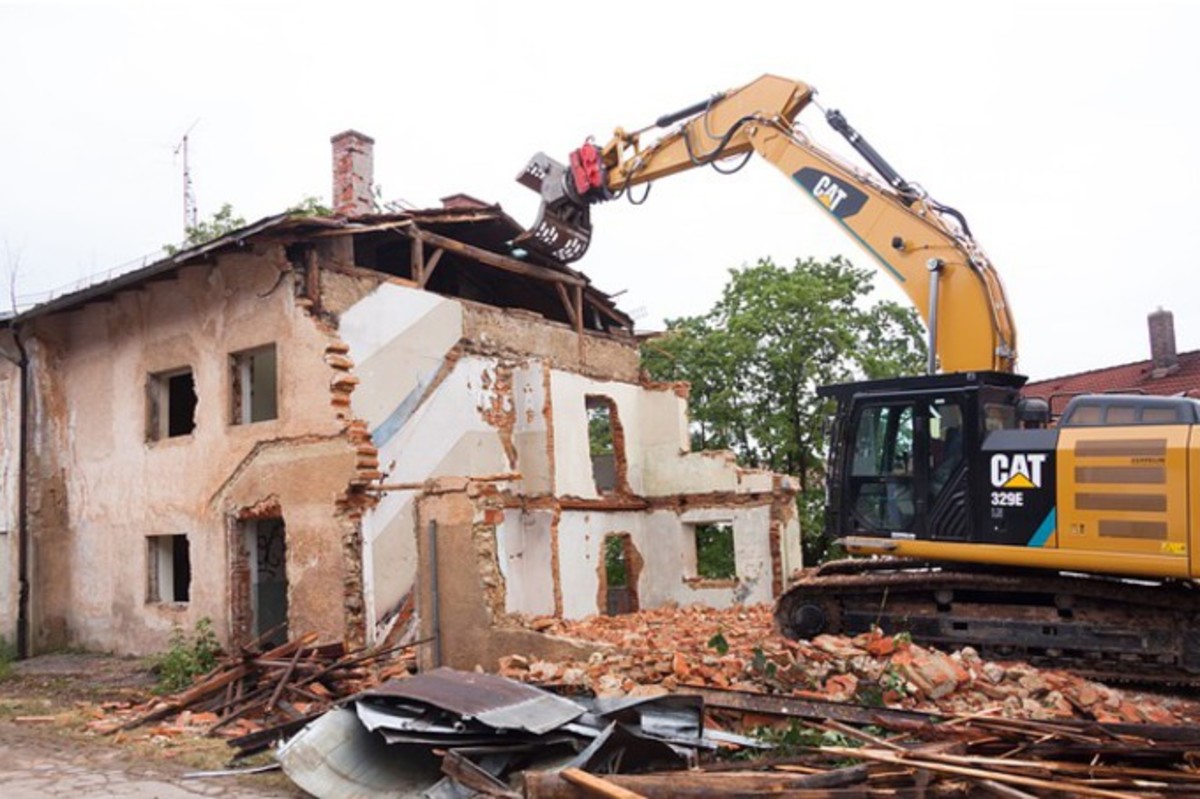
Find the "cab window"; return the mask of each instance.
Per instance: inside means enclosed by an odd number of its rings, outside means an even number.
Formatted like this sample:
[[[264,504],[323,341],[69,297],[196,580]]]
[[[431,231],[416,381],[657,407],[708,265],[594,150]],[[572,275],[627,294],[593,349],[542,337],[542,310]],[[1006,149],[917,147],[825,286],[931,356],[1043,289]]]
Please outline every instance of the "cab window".
[[[914,409],[912,405],[871,406],[864,409],[858,420],[851,471],[851,489],[853,512],[858,524],[869,529],[889,531],[911,531],[914,525],[916,505],[913,475],[914,461],[913,445],[915,440]]]

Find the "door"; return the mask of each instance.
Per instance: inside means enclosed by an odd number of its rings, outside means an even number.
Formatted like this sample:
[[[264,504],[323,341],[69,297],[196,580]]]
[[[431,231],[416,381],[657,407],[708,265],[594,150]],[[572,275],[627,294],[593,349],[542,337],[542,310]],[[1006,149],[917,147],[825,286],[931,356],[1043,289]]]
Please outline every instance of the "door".
[[[267,518],[244,522],[245,545],[249,560],[251,635],[254,639],[272,633],[266,639],[267,645],[278,645],[288,641],[288,586],[286,572],[286,529],[282,518]]]

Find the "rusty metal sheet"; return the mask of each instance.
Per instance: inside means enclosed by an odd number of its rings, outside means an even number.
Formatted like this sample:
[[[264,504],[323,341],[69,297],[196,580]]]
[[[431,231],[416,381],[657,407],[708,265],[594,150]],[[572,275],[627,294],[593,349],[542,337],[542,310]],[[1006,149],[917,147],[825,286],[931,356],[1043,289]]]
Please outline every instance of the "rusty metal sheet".
[[[559,728],[583,715],[586,709],[569,700],[528,685],[495,675],[441,668],[401,680],[391,680],[363,694],[360,698],[397,698],[420,702],[457,714],[468,720],[476,720],[495,729],[517,729],[540,734]]]

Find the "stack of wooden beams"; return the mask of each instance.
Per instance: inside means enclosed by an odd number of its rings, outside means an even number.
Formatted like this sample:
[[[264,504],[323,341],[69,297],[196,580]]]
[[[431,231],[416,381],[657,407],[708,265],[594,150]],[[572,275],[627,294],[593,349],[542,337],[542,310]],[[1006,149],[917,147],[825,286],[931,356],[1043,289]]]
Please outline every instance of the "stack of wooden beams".
[[[317,634],[311,633],[270,649],[256,641],[223,658],[209,673],[197,678],[190,687],[174,695],[158,698],[137,709],[135,716],[111,728],[112,733],[174,718],[184,718],[191,729],[202,723],[205,734],[226,736],[242,755],[262,750],[278,739],[283,739],[329,710],[336,702],[391,677],[408,675],[416,666],[403,652],[410,644],[379,650],[347,651],[341,643],[317,644]]]

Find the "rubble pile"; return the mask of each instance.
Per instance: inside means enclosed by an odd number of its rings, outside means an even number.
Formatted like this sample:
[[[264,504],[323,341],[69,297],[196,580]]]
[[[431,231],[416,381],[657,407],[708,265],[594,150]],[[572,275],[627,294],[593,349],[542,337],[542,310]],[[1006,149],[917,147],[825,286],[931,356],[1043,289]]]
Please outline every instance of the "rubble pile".
[[[549,686],[594,691],[599,697],[699,687],[774,694],[883,707],[958,714],[997,712],[1006,717],[1030,719],[1078,718],[1106,722],[1173,724],[1181,722],[1175,702],[1139,697],[1135,702],[1123,692],[1064,671],[1040,670],[1022,663],[988,662],[969,647],[949,654],[914,644],[905,635],[887,636],[877,631],[853,637],[822,635],[808,641],[787,641],[774,630],[770,606],[762,605],[720,610],[696,607],[647,610],[624,615],[571,620],[544,617],[527,620],[528,627],[545,633],[609,645],[586,661],[546,662],[516,654],[500,659],[500,673],[511,678]]]

